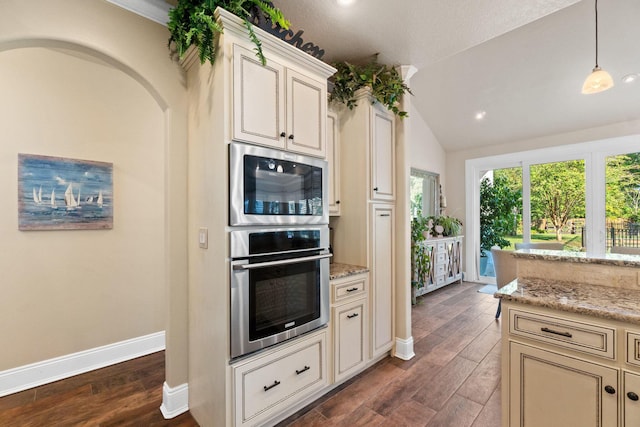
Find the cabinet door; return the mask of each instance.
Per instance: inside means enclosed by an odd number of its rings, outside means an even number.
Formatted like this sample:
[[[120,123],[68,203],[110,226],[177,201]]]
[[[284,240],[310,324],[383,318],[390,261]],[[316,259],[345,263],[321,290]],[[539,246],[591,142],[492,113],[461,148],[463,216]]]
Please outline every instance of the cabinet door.
[[[393,342],[394,292],[394,265],[393,261],[394,245],[394,207],[389,205],[372,205],[372,220],[371,245],[370,252],[372,257],[370,265],[372,272],[371,295],[371,307],[370,311],[372,320],[371,345],[372,358],[378,356],[391,349]]]
[[[638,396],[640,396],[640,375],[639,375],[624,371],[624,396],[622,396],[623,402],[623,412],[624,427],[632,427],[640,425],[640,400],[638,400]]]
[[[371,199],[382,201],[393,201],[395,198],[395,123],[393,114],[376,104],[372,109],[371,126]]]
[[[556,427],[576,426],[585,427],[614,427],[618,425],[618,370],[591,362],[514,342],[509,342],[510,371],[509,398],[510,421],[509,426],[531,427],[535,426]]]
[[[353,302],[338,306],[333,308],[334,340],[334,380],[337,382],[349,376],[356,371],[364,366],[366,359],[365,335],[366,315],[366,299],[361,299]]]
[[[329,214],[332,216],[340,216],[340,145],[338,122],[338,118],[336,114],[332,112],[328,112],[327,117],[326,150],[326,155],[328,163],[329,177]]]
[[[287,130],[286,147],[290,151],[322,157],[324,158],[326,153],[325,134],[326,128],[327,100],[326,81],[320,82],[293,70],[287,68]]]
[[[233,46],[233,139],[280,148],[285,148],[285,138],[282,134],[285,130],[285,70],[283,66],[269,58],[265,67],[255,58],[255,53],[238,45]]]

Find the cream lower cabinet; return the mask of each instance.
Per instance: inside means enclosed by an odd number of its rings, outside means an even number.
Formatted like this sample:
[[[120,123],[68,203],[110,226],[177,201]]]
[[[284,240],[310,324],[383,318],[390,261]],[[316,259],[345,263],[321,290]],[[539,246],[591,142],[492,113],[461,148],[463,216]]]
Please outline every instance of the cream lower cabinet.
[[[511,370],[510,385],[511,394],[510,403],[510,426],[579,427],[618,427],[618,369],[582,360],[539,348],[511,342],[509,350]]]
[[[368,319],[368,302],[367,298],[368,286],[368,274],[362,274],[331,281],[332,305],[333,359],[333,366],[334,382],[339,382],[352,376],[366,366],[368,359],[367,355]]]
[[[233,375],[235,426],[260,426],[266,424],[272,418],[277,416],[305,398],[329,385],[326,354],[327,348],[326,329],[303,338],[295,340],[292,344],[283,346],[237,363],[232,366]]]
[[[502,300],[503,320],[502,420],[503,427],[592,427],[640,426],[640,340],[640,335],[635,331],[629,331],[625,323],[539,307],[533,307]]]

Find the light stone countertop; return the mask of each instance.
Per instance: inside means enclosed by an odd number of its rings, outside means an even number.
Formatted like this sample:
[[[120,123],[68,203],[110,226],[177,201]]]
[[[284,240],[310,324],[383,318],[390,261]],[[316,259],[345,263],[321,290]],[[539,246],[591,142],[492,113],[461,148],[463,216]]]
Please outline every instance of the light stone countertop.
[[[534,260],[555,261],[589,264],[597,264],[615,266],[636,267],[640,267],[640,256],[636,255],[618,254],[612,254],[594,255],[584,252],[577,252],[550,250],[534,249],[521,249],[513,252],[513,256],[517,258]]]
[[[606,286],[592,285],[543,279],[525,279],[515,280],[499,290],[494,296],[501,299],[525,304],[581,314],[612,320],[616,320],[629,323],[640,324],[640,291]]]
[[[333,280],[358,274],[368,272],[369,270],[368,268],[361,266],[346,264],[339,263],[333,262],[335,263],[330,264],[330,280]]]

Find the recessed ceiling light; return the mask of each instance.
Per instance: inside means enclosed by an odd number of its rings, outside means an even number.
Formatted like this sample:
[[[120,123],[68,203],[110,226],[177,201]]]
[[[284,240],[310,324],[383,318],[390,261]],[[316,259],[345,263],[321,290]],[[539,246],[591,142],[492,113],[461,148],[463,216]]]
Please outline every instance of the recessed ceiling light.
[[[343,6],[348,6],[354,3],[356,1],[354,0],[337,0],[338,5]]]
[[[487,114],[486,111],[479,111],[475,113],[475,119],[479,121],[483,120]]]
[[[628,74],[622,77],[622,82],[627,83],[631,83],[639,79],[640,77],[640,73],[631,73],[633,74]]]

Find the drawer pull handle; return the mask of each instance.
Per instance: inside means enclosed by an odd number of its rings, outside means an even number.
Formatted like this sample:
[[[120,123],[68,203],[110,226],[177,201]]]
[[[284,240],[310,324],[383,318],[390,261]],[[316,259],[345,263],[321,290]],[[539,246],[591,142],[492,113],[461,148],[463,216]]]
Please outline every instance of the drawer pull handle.
[[[310,367],[305,365],[303,369],[301,370],[297,370],[296,368],[296,374],[299,375],[306,371],[310,370]]]
[[[558,335],[570,338],[572,338],[572,334],[568,332],[561,332],[550,329],[546,327],[542,327],[541,330],[541,331]]]
[[[609,385],[608,385],[603,389],[609,394],[615,394],[616,391],[615,388]]]
[[[292,134],[290,134],[288,138],[290,140],[294,140],[294,135]]]
[[[346,292],[350,292],[348,293],[356,291],[360,288],[355,287],[354,288],[350,288],[346,289]]]
[[[265,392],[281,384],[281,382],[276,380],[275,380],[273,384],[269,386],[264,386],[264,390]]]
[[[280,137],[284,138],[285,136],[286,138],[286,133],[285,132],[281,132],[280,135]]]
[[[389,214],[381,214],[378,216],[383,217],[388,217],[391,215]]]
[[[638,401],[639,399],[639,395],[633,392],[628,392],[627,395],[628,398],[633,401]]]
[[[350,315],[347,315],[347,318],[351,319],[352,318],[358,317],[359,314],[358,313],[354,313]]]

